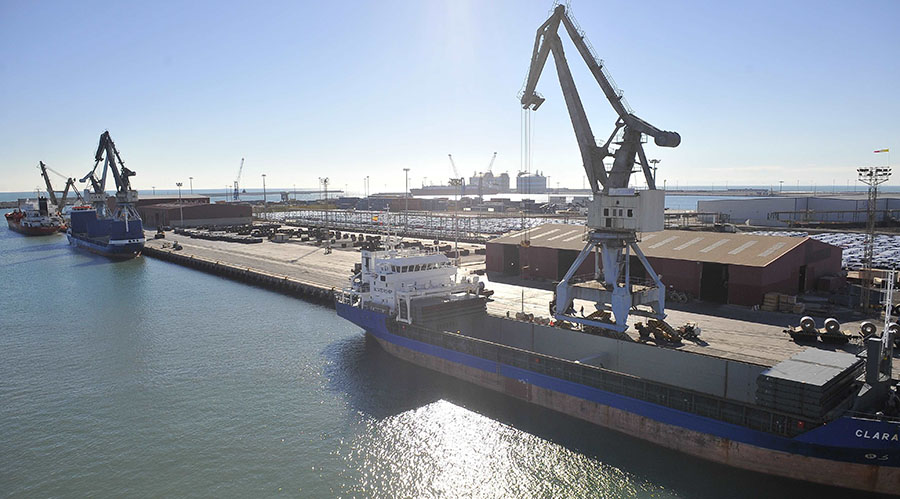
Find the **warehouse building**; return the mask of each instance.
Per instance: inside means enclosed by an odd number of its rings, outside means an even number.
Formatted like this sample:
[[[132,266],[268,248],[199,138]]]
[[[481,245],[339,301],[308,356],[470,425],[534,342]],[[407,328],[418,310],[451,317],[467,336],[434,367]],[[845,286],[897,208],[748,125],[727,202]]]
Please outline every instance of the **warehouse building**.
[[[737,224],[749,223],[750,225],[780,227],[813,223],[865,225],[867,218],[868,201],[866,193],[857,195],[825,196],[785,196],[758,198],[741,198],[698,201],[697,210],[702,213],[716,213],[723,215],[719,219]],[[875,212],[877,222],[884,223],[900,218],[900,196],[895,193],[884,193],[879,196]]]
[[[209,204],[193,203],[174,203],[156,204],[138,207],[138,211],[146,228],[153,228],[161,226],[183,227],[191,227],[215,225],[240,225],[252,223],[252,207],[248,204],[226,203]]]
[[[777,292],[793,295],[827,285],[833,288],[835,281],[832,277],[840,275],[842,249],[807,237],[763,236],[727,233],[667,230],[643,235],[638,245],[665,284],[705,301],[746,305],[760,304],[766,292]],[[506,235],[488,242],[486,246],[488,272],[549,281],[560,281],[585,245],[586,227],[577,225],[547,224],[527,231],[528,244],[523,244],[527,234],[523,231]],[[633,255],[630,262],[631,276],[644,279],[644,268]],[[593,274],[594,258],[588,258],[575,275]]]

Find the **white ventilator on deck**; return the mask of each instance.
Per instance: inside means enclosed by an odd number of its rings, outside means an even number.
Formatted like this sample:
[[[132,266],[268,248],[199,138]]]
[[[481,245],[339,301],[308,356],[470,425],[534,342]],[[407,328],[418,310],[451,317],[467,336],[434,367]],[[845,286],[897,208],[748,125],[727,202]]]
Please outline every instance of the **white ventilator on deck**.
[[[536,111],[546,99],[536,92],[536,86],[548,56],[552,52],[560,83],[579,147],[587,178],[594,196],[588,208],[588,226],[590,230],[585,246],[557,288],[555,317],[559,319],[622,332],[626,330],[629,312],[662,320],[665,316],[665,287],[637,245],[637,234],[664,230],[664,192],[656,190],[655,169],[647,159],[643,145],[649,135],[659,147],[677,147],[681,140],[679,133],[659,129],[635,115],[600,59],[596,55],[565,5],[556,5],[552,14],[537,30],[529,72],[520,98],[523,109]],[[597,145],[567,62],[558,32],[560,25],[564,27],[609,102],[618,115],[614,130],[604,145]],[[575,298],[593,301],[598,311],[612,313],[610,322],[575,316],[572,304]],[[647,279],[641,283],[632,282],[630,275],[630,257],[633,252],[646,271]],[[592,282],[586,282],[574,274],[591,254],[595,252]],[[648,190],[637,192],[629,187],[630,178],[637,165],[643,173]],[[612,157],[612,165],[609,171],[603,161]]]

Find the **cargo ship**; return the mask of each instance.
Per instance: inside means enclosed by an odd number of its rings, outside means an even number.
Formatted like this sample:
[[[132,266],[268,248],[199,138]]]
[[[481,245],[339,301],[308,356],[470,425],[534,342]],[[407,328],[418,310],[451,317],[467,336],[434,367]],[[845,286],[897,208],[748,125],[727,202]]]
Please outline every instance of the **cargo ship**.
[[[60,216],[49,209],[47,198],[40,197],[36,200],[20,200],[17,208],[13,211],[5,214],[9,229],[28,236],[48,235],[67,230],[65,223]]]
[[[335,297],[337,314],[364,329],[388,352],[401,359],[647,441],[697,457],[751,471],[870,492],[900,494],[900,419],[897,380],[890,377],[891,339],[896,326],[868,339],[864,355],[810,348],[771,367],[757,365],[604,335],[571,323],[544,324],[486,313],[488,296],[478,278],[457,278],[457,267],[443,254],[400,249],[364,249],[348,287]]]
[[[127,213],[104,217],[98,216],[97,210],[90,206],[79,206],[72,209],[70,226],[67,232],[67,237],[70,244],[107,257],[127,259],[139,256],[146,242],[140,217],[130,218]]]
[[[145,240],[141,218],[134,205],[138,199],[137,191],[131,188],[129,177],[136,174],[125,166],[107,130],[101,135],[95,158],[95,166],[80,182],[91,181],[91,187],[85,191],[85,198],[89,205],[75,207],[71,212],[71,223],[66,235],[70,244],[107,257],[119,259],[126,259],[138,256],[144,248]],[[117,186],[114,208],[110,208],[109,196],[106,192],[107,172],[111,172]],[[96,172],[100,162],[104,162],[102,174],[98,180]]]

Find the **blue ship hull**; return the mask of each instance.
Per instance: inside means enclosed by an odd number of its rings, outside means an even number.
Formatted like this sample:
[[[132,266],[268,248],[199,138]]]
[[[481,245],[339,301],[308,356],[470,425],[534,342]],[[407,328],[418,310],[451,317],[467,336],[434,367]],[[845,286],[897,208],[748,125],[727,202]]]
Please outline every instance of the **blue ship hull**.
[[[69,231],[67,237],[70,245],[84,249],[96,254],[116,259],[129,259],[140,255],[144,247],[145,239],[112,240],[108,243],[102,240],[94,240],[78,234],[73,234]]]
[[[98,218],[94,209],[72,211],[71,223],[66,235],[70,245],[85,249],[91,252],[115,259],[128,259],[140,255],[145,243],[142,222],[139,218],[131,219],[127,221],[113,218]]]
[[[434,345],[390,332],[387,314],[342,303],[335,303],[338,315],[360,326],[390,352],[407,360],[613,429],[700,457],[742,468],[799,479],[877,492],[900,494],[900,423],[880,421],[846,416],[789,438],[602,390],[589,386]],[[594,404],[585,409],[585,402]]]

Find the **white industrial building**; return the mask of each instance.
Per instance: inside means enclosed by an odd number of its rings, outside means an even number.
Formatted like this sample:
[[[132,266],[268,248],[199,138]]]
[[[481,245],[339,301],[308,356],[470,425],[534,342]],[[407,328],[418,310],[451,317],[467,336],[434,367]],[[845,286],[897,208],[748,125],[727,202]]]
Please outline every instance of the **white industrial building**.
[[[855,195],[819,196],[785,196],[761,198],[744,198],[698,201],[698,213],[720,213],[720,220],[738,224],[748,223],[752,225],[780,227],[809,223],[866,224],[867,218],[868,198],[866,193]],[[880,223],[894,219],[900,219],[900,194],[894,193],[879,194],[876,209],[876,221]]]
[[[547,178],[539,173],[529,174],[522,172],[518,174],[516,181],[517,192],[524,194],[543,194],[547,192]]]

